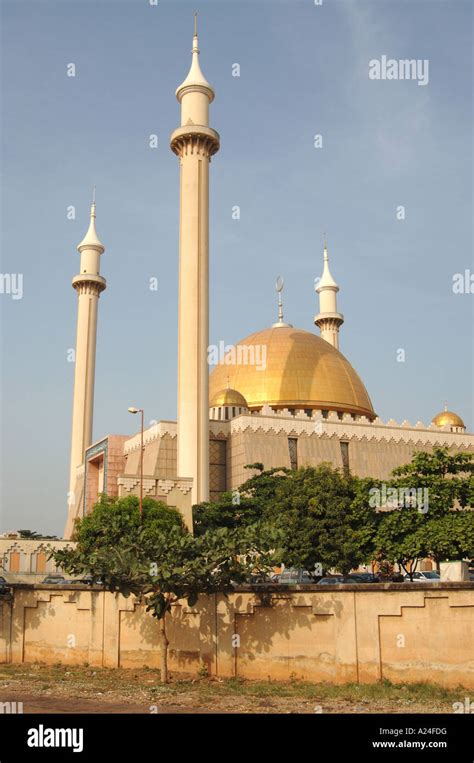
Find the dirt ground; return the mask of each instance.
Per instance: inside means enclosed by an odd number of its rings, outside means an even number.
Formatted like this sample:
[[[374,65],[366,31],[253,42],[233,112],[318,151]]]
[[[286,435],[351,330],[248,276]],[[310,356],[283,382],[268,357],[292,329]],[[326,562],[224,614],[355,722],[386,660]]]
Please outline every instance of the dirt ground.
[[[361,686],[355,685],[335,686],[327,684],[313,684],[295,681],[285,683],[269,681],[246,681],[239,679],[219,679],[202,677],[174,678],[165,687],[159,683],[159,671],[145,668],[136,670],[24,664],[20,665],[0,665],[0,702],[23,702],[23,713],[155,713],[160,714],[181,713],[297,713],[453,713],[453,702],[464,700],[466,689],[449,690],[426,684],[406,686],[383,683]]]

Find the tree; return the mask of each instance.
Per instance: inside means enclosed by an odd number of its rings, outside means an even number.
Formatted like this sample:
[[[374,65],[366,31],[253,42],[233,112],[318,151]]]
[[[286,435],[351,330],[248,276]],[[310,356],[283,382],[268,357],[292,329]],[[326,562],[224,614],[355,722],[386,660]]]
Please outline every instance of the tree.
[[[47,535],[26,529],[23,529],[18,531],[21,539],[47,540],[52,540],[57,539],[57,535]]]
[[[221,528],[234,529],[255,525],[261,518],[261,508],[252,500],[241,496],[236,493],[226,492],[221,495],[218,501],[204,503],[193,506],[193,526],[195,535],[201,536],[208,532]]]
[[[194,606],[200,594],[231,591],[234,583],[243,582],[251,571],[265,571],[271,567],[273,557],[264,547],[271,548],[273,539],[261,537],[253,528],[234,530],[223,528],[195,537],[186,530],[177,511],[147,498],[143,503],[143,515],[140,522],[137,499],[133,497],[125,499],[101,499],[90,514],[78,523],[74,538],[78,545],[73,549],[63,549],[53,554],[56,563],[71,574],[89,574],[95,579],[101,579],[107,590],[120,593],[127,597],[133,595],[146,603],[146,609],[159,621],[161,638],[161,681],[168,682],[168,640],[166,630],[166,616],[176,602],[185,598],[189,606]]]
[[[419,559],[428,555],[426,543],[427,539],[422,531],[424,526],[424,516],[416,508],[406,507],[404,508],[394,509],[383,514],[376,534],[375,543],[380,558],[392,563],[396,562],[413,580],[413,575],[416,570]]]
[[[273,468],[266,471],[261,463],[245,465],[244,469],[255,469],[259,472],[241,485],[239,489],[223,493],[218,501],[200,504],[193,507],[194,534],[200,535],[209,530],[224,527],[233,528],[250,526],[262,521],[272,510],[275,504],[278,488],[282,481],[291,473],[289,469],[283,468]]]
[[[182,516],[177,509],[166,504],[148,497],[143,498],[143,511],[141,519],[138,510],[139,500],[137,496],[130,496],[118,498],[102,494],[90,513],[76,521],[72,540],[80,543],[85,553],[91,554],[101,549],[111,549],[136,540],[138,530],[142,526],[147,528],[148,534],[159,536],[163,530],[176,527],[184,534],[185,528]]]
[[[420,558],[432,556],[438,564],[440,560],[449,556],[461,559],[473,553],[472,537],[474,533],[474,455],[469,453],[452,453],[446,448],[434,448],[432,452],[415,452],[410,463],[393,469],[393,478],[384,485],[389,496],[394,495],[393,511],[382,512],[376,541],[378,553],[388,560],[398,562],[412,577]],[[378,488],[381,494],[383,486],[380,482]]]
[[[429,551],[438,565],[441,560],[454,559],[460,560],[473,557],[474,553],[474,513],[471,509],[461,511],[452,511],[441,517],[432,519],[423,526],[422,531],[424,538],[424,545]]]
[[[377,517],[368,504],[368,488],[374,482],[342,474],[328,464],[291,470],[282,467],[266,470],[259,463],[246,466],[258,471],[237,490],[239,502],[226,493],[220,502],[201,505],[196,513],[196,532],[213,527],[225,526],[229,527],[258,526],[267,534],[272,529],[277,535],[281,561],[286,565],[312,569],[316,563],[324,569],[335,569],[345,573],[372,557]]]
[[[451,453],[447,447],[443,448],[437,447],[431,452],[415,452],[410,463],[396,468],[392,472],[394,479],[390,481],[390,486],[399,489],[407,489],[413,491],[427,491],[419,494],[427,497],[428,501],[425,513],[431,517],[442,516],[448,511],[456,509],[474,508],[474,453]]]
[[[372,558],[376,521],[375,513],[368,507],[366,483],[355,477],[343,474],[328,464],[322,464],[317,467],[307,467],[292,471],[278,484],[275,503],[267,509],[265,518],[283,533],[281,544],[285,565],[310,569],[317,565],[321,565],[322,570],[334,569],[344,574]]]

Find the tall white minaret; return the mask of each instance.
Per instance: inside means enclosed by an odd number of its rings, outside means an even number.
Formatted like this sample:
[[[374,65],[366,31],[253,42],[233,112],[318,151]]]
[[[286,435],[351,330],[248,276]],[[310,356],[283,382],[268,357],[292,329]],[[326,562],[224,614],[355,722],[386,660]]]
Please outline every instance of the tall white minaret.
[[[70,512],[74,507],[75,498],[74,493],[77,467],[83,463],[85,449],[92,443],[93,410],[98,303],[100,294],[106,287],[106,281],[100,274],[100,257],[105,249],[97,235],[95,225],[96,213],[95,190],[90,213],[90,223],[86,235],[77,248],[80,255],[80,273],[72,279],[72,285],[78,296],[78,303],[73,406],[69,490]]]
[[[315,291],[319,294],[320,306],[320,312],[314,317],[314,322],[320,329],[320,334],[322,338],[330,343],[337,349],[339,349],[339,330],[344,321],[344,316],[337,311],[337,294],[339,287],[330,273],[327,244],[325,241],[324,246],[324,263],[322,276],[315,286]]]
[[[209,104],[214,100],[214,90],[206,80],[200,68],[196,15],[192,51],[192,62],[188,75],[175,94],[181,105],[181,126],[171,134],[171,149],[180,158],[180,224],[179,249],[178,391],[178,434],[177,477],[193,477],[192,503],[209,500],[209,383],[208,379],[209,291],[209,165],[211,156],[219,150],[219,134],[209,126]]]

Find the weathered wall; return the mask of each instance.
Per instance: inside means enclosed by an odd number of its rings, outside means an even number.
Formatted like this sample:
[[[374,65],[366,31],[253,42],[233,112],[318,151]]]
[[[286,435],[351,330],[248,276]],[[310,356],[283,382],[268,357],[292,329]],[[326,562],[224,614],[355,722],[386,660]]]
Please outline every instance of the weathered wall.
[[[203,662],[213,675],[286,680],[293,676],[312,681],[372,683],[384,677],[396,682],[430,681],[449,687],[461,686],[474,689],[474,583],[401,584],[345,586],[336,590],[313,586],[306,589],[258,595],[248,591],[236,591],[227,599],[223,596],[202,596],[195,607],[176,605],[169,620],[170,668],[172,672],[197,673]],[[114,667],[159,666],[159,643],[157,622],[134,600],[102,591],[51,586],[23,586],[14,589],[13,601],[0,599],[0,662],[34,662],[80,664]]]

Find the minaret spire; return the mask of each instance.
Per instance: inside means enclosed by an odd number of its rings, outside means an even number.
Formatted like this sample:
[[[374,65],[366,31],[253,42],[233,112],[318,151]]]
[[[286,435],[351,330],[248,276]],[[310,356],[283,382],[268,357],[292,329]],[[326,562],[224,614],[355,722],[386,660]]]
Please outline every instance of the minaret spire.
[[[177,477],[192,478],[192,504],[209,501],[209,372],[207,351],[209,342],[209,166],[211,157],[219,150],[219,134],[209,126],[209,104],[214,100],[214,91],[200,69],[196,14],[195,17],[191,67],[186,78],[176,91],[177,98],[181,105],[181,126],[171,134],[171,150],[179,157],[180,163],[179,303],[178,340],[178,398]]]
[[[80,253],[87,247],[92,247],[93,249],[100,250],[99,254],[103,253],[105,249],[97,234],[95,222],[96,218],[96,205],[95,198],[96,192],[94,186],[90,211],[90,221],[88,229],[83,239],[80,243],[77,248]]]
[[[181,105],[181,125],[196,124],[208,126],[209,108],[209,104],[214,100],[215,94],[213,88],[206,79],[201,69],[199,59],[200,52],[197,31],[197,12],[194,15],[194,31],[192,47],[192,59],[190,68],[187,77],[176,90],[176,96]]]
[[[315,284],[315,291],[319,294],[320,304],[320,310],[319,314],[315,316],[314,322],[320,329],[321,337],[330,343],[337,349],[339,349],[339,330],[344,321],[344,316],[337,311],[337,293],[340,288],[332,276],[329,267],[329,258],[326,238],[325,236],[323,254],[323,272],[322,276]]]
[[[79,274],[72,279],[72,285],[78,296],[76,344],[75,353],[75,368],[72,423],[70,468],[68,501],[69,513],[64,537],[70,537],[79,511],[78,500],[76,493],[76,475],[77,467],[83,464],[85,449],[92,443],[94,390],[98,303],[100,294],[106,287],[106,281],[100,274],[100,258],[105,249],[97,234],[95,226],[96,214],[95,193],[94,189],[90,213],[90,221],[87,233],[77,248],[80,254],[80,263]]]

